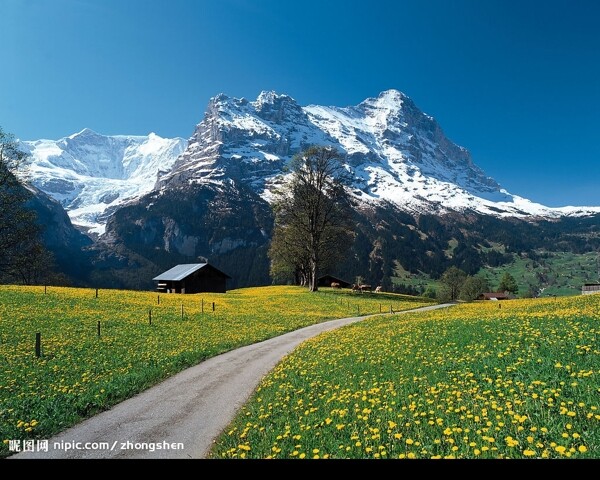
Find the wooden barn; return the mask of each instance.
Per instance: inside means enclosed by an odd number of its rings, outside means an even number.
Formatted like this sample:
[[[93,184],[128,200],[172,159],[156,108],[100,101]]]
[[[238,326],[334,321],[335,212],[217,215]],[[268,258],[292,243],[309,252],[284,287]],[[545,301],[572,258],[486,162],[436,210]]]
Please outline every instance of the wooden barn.
[[[483,293],[479,295],[478,300],[486,300],[497,301],[514,299],[515,297],[507,293],[501,292],[491,292],[487,293]]]
[[[598,283],[587,283],[583,285],[582,290],[582,295],[595,294],[596,294],[600,293],[600,284]]]
[[[208,263],[200,263],[198,264],[181,264],[176,266],[156,277],[153,280],[158,282],[157,288],[158,292],[190,294],[203,292],[226,293],[226,280],[232,278]]]
[[[330,287],[332,283],[338,283],[340,288],[349,288],[352,284],[331,275],[327,274],[318,278],[317,283],[318,287]]]

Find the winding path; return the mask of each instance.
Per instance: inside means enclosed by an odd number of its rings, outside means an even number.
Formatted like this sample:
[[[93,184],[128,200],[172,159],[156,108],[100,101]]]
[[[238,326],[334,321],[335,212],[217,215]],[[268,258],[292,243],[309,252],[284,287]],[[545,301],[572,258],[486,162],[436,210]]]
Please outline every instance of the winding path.
[[[108,410],[86,420],[50,439],[48,452],[24,452],[10,458],[205,458],[217,436],[223,431],[248,399],[263,377],[285,356],[305,340],[324,332],[363,320],[369,317],[351,317],[316,324],[258,343],[236,349],[209,359],[183,371]],[[183,449],[150,449],[158,444],[164,446],[165,442],[171,444],[183,444]],[[431,310],[448,307],[452,304],[441,304],[397,313]],[[66,445],[76,442],[80,442],[81,449],[54,448],[55,444]],[[107,442],[102,449],[83,448],[87,442],[94,443]],[[144,444],[146,448],[136,448],[136,444]]]

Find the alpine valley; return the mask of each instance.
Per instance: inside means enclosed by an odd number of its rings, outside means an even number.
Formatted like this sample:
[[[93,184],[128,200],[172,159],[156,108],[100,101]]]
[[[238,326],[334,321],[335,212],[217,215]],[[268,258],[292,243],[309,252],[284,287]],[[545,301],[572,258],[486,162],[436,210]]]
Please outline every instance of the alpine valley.
[[[355,240],[347,259],[334,273],[351,281],[359,274],[368,282],[390,288],[393,284],[437,277],[452,264],[471,274],[517,263],[537,274],[520,276],[521,286],[537,292],[554,288],[559,294],[580,286],[580,281],[596,280],[596,255],[600,248],[600,207],[547,207],[510,193],[476,166],[467,150],[451,142],[434,119],[419,110],[410,98],[397,90],[388,90],[353,107],[300,106],[291,96],[263,91],[255,101],[219,95],[210,100],[205,115],[188,141],[158,137],[104,136],[87,129],[58,141],[42,140],[21,143],[31,158],[21,175],[47,196],[46,204],[63,205],[73,225],[62,222],[62,230],[77,228],[91,239],[67,244],[78,250],[79,268],[66,271],[74,283],[125,288],[151,288],[153,275],[178,263],[192,263],[204,258],[233,277],[230,287],[271,284],[267,252],[274,221],[270,205],[273,190],[282,180],[291,157],[313,144],[335,147],[342,155],[353,180],[351,191],[357,202]],[[567,255],[573,260],[563,279],[539,268]],[[44,220],[49,232],[54,228]]]

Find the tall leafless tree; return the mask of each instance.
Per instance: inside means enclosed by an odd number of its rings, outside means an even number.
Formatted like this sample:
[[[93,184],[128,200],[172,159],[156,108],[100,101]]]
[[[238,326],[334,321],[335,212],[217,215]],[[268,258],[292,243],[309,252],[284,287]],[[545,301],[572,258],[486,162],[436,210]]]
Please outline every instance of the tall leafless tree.
[[[310,291],[318,291],[317,279],[324,268],[331,268],[342,259],[344,254],[352,243],[352,200],[348,192],[349,177],[338,152],[331,147],[311,147],[294,157],[290,165],[291,176],[285,186],[278,193],[274,203],[275,221],[275,229],[270,250],[273,274],[284,272],[293,275],[298,283],[307,286]]]

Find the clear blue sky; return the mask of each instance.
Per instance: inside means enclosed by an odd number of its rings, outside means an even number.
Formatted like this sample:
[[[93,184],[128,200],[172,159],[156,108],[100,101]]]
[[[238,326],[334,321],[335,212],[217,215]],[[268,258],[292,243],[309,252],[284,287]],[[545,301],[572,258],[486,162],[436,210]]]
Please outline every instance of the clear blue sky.
[[[0,0],[0,126],[22,139],[59,138],[88,127],[105,134],[146,134],[152,131],[160,135],[189,137],[203,116],[209,98],[219,93],[254,99],[262,89],[289,94],[302,104],[353,105],[388,88],[400,89],[437,120],[451,139],[470,150],[475,162],[510,191],[549,205],[600,205],[600,2],[594,0],[199,0]]]

